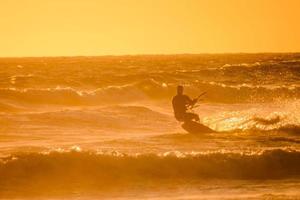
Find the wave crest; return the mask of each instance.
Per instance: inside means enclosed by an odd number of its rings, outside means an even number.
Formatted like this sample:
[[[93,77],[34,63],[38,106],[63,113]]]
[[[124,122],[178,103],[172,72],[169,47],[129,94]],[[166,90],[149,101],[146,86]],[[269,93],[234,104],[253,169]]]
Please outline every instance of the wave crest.
[[[281,149],[267,150],[259,152],[238,153],[230,152],[194,152],[190,153],[174,152],[170,152],[162,154],[147,154],[129,155],[116,152],[107,153],[95,152],[82,152],[80,148],[76,148],[69,152],[34,153],[17,155],[2,159],[0,166],[0,185],[10,184],[15,181],[22,183],[29,183],[43,180],[52,182],[76,180],[85,181],[90,181],[101,184],[120,182],[142,181],[170,179],[193,180],[214,178],[227,179],[278,179],[291,177],[296,178],[300,176],[300,152],[295,150],[285,150]]]

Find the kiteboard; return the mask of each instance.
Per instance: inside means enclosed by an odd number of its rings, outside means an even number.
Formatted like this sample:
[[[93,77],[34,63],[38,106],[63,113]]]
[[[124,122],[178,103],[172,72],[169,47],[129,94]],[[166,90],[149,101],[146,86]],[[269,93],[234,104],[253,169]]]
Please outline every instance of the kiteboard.
[[[204,125],[200,123],[193,121],[187,121],[189,122],[185,122],[182,124],[182,128],[188,132],[189,133],[195,134],[204,133],[215,133],[217,132]]]

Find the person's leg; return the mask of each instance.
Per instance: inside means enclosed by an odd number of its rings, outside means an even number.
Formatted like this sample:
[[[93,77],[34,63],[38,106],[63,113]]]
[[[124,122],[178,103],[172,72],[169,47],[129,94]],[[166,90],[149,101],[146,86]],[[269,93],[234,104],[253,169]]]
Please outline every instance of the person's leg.
[[[200,119],[198,114],[193,113],[191,113],[195,115],[194,116],[195,121],[200,122]]]
[[[200,122],[200,119],[198,115],[194,113],[190,113],[193,115],[193,119],[198,122]]]
[[[185,113],[184,117],[184,121],[190,121],[194,120],[198,122],[200,121],[200,119],[198,115],[194,113]]]

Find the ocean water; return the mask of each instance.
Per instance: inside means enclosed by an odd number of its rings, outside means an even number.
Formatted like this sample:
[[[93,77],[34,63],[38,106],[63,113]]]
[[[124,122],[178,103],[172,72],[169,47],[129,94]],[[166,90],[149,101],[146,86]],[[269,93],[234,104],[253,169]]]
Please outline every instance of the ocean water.
[[[201,199],[300,199],[300,54],[204,54],[199,55],[115,56],[93,57],[9,58],[0,58],[0,199]],[[177,84],[185,86],[185,93],[193,98],[206,91],[207,93],[193,112],[199,114],[202,123],[219,132],[211,133],[190,134],[181,129],[181,124],[174,119],[171,103]]]

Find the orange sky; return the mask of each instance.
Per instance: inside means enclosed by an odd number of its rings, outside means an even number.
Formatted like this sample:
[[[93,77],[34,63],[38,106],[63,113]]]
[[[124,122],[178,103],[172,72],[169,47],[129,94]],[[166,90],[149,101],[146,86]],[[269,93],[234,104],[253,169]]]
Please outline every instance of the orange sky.
[[[300,0],[0,0],[0,57],[19,56],[64,56],[87,55],[127,54],[153,54],[196,53],[252,52],[300,52]]]

